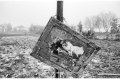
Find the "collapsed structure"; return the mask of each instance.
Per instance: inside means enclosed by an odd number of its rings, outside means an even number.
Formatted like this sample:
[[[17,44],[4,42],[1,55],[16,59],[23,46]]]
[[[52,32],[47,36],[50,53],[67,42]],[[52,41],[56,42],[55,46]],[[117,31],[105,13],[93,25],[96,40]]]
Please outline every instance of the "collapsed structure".
[[[48,23],[37,42],[34,48],[32,53],[30,54],[34,57],[51,66],[57,69],[68,71],[69,73],[73,74],[75,73],[80,75],[83,71],[87,65],[94,56],[100,49],[101,48],[95,45],[95,44],[91,42],[87,39],[78,33],[72,30],[67,26],[60,21],[56,19],[53,17],[52,16]]]

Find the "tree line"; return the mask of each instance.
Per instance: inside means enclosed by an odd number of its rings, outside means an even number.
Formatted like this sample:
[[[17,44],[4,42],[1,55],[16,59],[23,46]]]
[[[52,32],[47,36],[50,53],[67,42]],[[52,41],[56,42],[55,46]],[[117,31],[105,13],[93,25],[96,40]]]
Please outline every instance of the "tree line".
[[[43,26],[39,25],[31,24],[29,28],[24,27],[26,26],[20,25],[15,27],[11,27],[13,26],[9,23],[4,23],[6,24],[0,24],[0,33],[14,32],[15,33],[19,32],[24,33],[36,33],[40,34],[44,28]]]
[[[96,33],[97,35],[100,34],[119,34],[120,30],[120,18],[116,16],[117,15],[111,12],[107,12],[105,13],[100,13],[97,15],[86,17],[84,21],[82,22],[80,21],[76,27],[74,26],[70,26],[70,28],[85,36],[86,37],[91,39],[96,37]]]
[[[82,24],[81,21],[79,23],[77,27],[78,27],[78,31],[80,32],[84,30],[81,29],[86,28],[88,32],[89,31],[95,32],[97,29],[97,32],[106,32],[115,33],[120,31],[119,28],[120,28],[119,19],[116,15],[117,14],[115,14],[111,12],[106,12],[108,13],[101,13],[97,15],[88,17],[87,16],[85,20]]]
[[[116,16],[117,15],[111,12],[106,12],[108,13],[101,13],[97,15],[88,17],[87,16],[83,23],[80,21],[77,26],[78,27],[73,26],[69,26],[72,27],[70,28],[80,33],[84,31],[83,29],[87,28],[86,29],[88,30],[86,31],[94,32],[97,30],[99,30],[96,32],[100,32],[102,31],[106,32],[115,33],[120,31],[119,29],[120,27],[119,22],[119,18]],[[44,27],[40,25],[31,24],[29,28],[26,29],[25,26],[21,25],[15,27],[11,27],[13,26],[9,23],[5,23],[7,24],[0,24],[0,32],[20,32],[35,33],[41,33],[43,31]]]

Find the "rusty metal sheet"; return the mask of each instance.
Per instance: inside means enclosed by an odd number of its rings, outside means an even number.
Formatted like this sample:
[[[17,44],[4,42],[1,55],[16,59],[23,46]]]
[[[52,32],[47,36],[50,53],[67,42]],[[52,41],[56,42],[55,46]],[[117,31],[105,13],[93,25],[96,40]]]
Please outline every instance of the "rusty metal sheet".
[[[66,70],[73,73],[75,72],[77,73],[82,72],[90,61],[94,56],[100,49],[100,48],[78,33],[72,30],[67,26],[53,17],[52,16],[48,23],[37,42],[34,48],[32,53],[30,54],[34,57],[51,66],[58,69]]]

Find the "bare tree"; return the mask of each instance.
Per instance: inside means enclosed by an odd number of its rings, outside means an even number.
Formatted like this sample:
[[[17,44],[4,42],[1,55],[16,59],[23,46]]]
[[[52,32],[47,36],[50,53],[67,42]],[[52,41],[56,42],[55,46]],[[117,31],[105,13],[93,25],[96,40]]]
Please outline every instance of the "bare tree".
[[[6,24],[1,24],[0,27],[0,31],[3,32],[11,32],[12,30],[12,25],[9,23],[4,23]]]
[[[101,18],[102,23],[102,27],[104,27],[107,33],[108,32],[109,32],[111,28],[112,26],[113,28],[113,24],[116,22],[114,20],[116,19],[117,21],[117,18],[115,14],[111,12],[107,12],[109,13],[102,13],[99,15]]]
[[[84,25],[91,30],[92,29],[92,25],[91,20],[88,16],[85,20]]]
[[[7,31],[11,32],[12,30],[12,26],[9,22],[7,25],[6,23],[6,31],[9,32]]]
[[[101,26],[101,18],[98,16],[96,16],[95,27],[99,29],[99,33],[100,32]]]
[[[17,25],[17,30],[18,32],[22,32],[25,31],[25,27],[22,25],[18,26]]]
[[[84,25],[90,28],[91,32],[92,30],[93,32],[94,28],[98,28],[100,33],[100,29],[103,28],[105,28],[103,29],[107,32],[110,32],[111,27],[116,27],[117,25],[117,20],[118,20],[115,14],[111,12],[107,12],[109,13],[101,13],[98,15],[87,18],[89,17],[87,17],[85,21]]]
[[[118,19],[113,19],[113,21],[111,23],[112,27],[111,28],[111,33],[115,33],[119,32],[119,27],[117,27],[118,23]]]
[[[17,32],[17,28],[15,26],[13,29],[13,32]]]
[[[29,32],[33,33],[37,33],[41,34],[44,28],[42,27],[44,26],[38,25],[31,24],[31,26],[29,28]]]
[[[78,27],[78,32],[82,32],[82,25],[81,21],[80,21],[77,27]]]

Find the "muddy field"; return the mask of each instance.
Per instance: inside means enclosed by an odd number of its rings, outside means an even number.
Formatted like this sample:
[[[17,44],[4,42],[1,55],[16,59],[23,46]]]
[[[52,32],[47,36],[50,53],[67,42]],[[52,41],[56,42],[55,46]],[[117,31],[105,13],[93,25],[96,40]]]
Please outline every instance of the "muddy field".
[[[8,78],[14,77],[17,78],[21,78],[38,77],[42,77],[40,78],[47,77],[53,77],[54,75],[53,68],[50,67],[39,61],[31,56],[30,55],[31,51],[32,53],[32,48],[33,48],[38,38],[39,37],[25,36],[27,37],[23,36],[16,37],[18,36],[14,37],[4,37],[1,39],[0,40],[0,77],[3,78],[7,77]]]
[[[38,39],[38,37],[28,36],[13,36],[11,37],[4,37],[0,39],[0,78],[9,78],[13,77],[18,78],[23,78],[40,77],[40,78],[47,77],[54,77],[54,69],[52,67],[48,66],[45,64],[39,61],[31,56],[30,55],[34,46]],[[101,47],[101,49],[88,65],[83,74],[82,77],[99,77],[96,75],[103,74],[120,74],[120,42],[115,41],[99,40],[90,40],[96,43],[97,45]]]
[[[120,77],[119,75],[120,74],[120,42],[119,41],[108,41],[108,40],[90,40],[93,41],[95,44],[101,47],[101,49],[92,60],[87,67],[86,70],[87,72],[89,72],[89,75],[93,77],[104,77],[105,78],[105,77],[110,77],[111,75],[114,75],[114,77],[118,78],[117,77]],[[108,74],[107,76],[104,77],[104,74]],[[108,75],[110,75],[110,76],[108,76]],[[100,75],[102,75],[100,76]],[[103,75],[103,76],[102,76]]]

